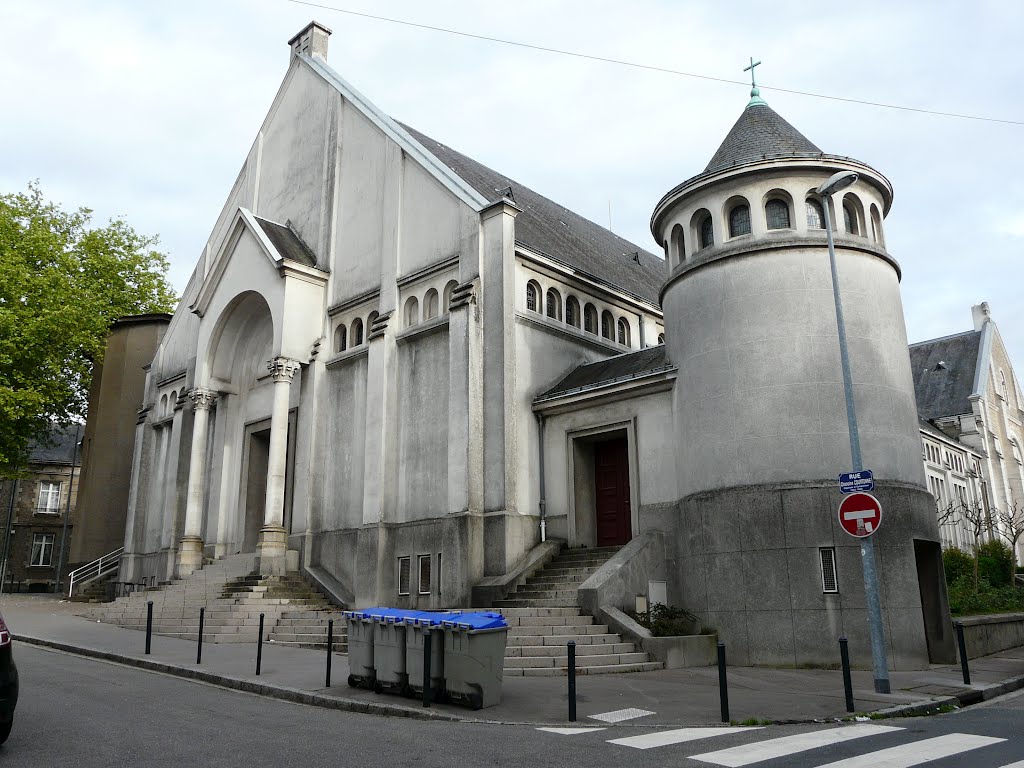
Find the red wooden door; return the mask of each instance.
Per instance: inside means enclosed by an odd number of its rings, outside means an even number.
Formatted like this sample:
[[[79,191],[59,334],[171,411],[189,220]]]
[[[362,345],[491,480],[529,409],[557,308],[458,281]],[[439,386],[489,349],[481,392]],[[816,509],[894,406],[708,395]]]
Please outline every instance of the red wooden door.
[[[621,438],[595,443],[596,538],[596,546],[612,546],[623,545],[631,539],[631,518],[627,438]]]

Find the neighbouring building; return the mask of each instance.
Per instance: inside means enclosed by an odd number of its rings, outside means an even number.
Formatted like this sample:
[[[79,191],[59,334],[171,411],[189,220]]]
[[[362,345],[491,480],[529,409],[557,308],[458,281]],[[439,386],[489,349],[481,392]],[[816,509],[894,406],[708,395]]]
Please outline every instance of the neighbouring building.
[[[6,522],[10,513],[11,525],[0,539],[0,554],[7,552],[6,562],[0,565],[3,576],[3,591],[53,591],[56,585],[62,543],[65,549],[61,576],[65,578],[70,569],[67,554],[72,534],[78,519],[76,499],[79,485],[78,446],[82,428],[74,426],[65,429],[53,429],[49,441],[41,441],[32,446],[24,475],[18,479],[0,482],[0,520]],[[11,506],[12,491],[15,500]]]
[[[264,575],[299,569],[351,605],[466,606],[480,582],[512,573],[542,540],[555,537],[574,547],[619,546],[601,602],[631,608],[636,595],[653,595],[693,611],[727,643],[736,664],[832,664],[839,635],[849,636],[857,664],[870,658],[860,548],[838,525],[836,476],[851,467],[822,205],[830,213],[849,325],[863,453],[889,515],[875,536],[891,665],[907,669],[953,658],[935,505],[926,483],[896,258],[886,250],[883,222],[893,200],[890,181],[866,163],[822,151],[768,106],[756,91],[706,168],[667,193],[654,210],[650,229],[665,253],[654,255],[467,156],[389,117],[326,64],[328,30],[314,22],[292,40],[287,72],[148,369],[134,445],[121,574],[123,580],[188,576],[211,558],[252,551]],[[858,184],[822,202],[813,191],[839,169],[859,173]]]
[[[983,510],[992,527],[999,527],[999,511],[1024,507],[1024,415],[1021,387],[987,302],[972,306],[973,330],[910,345],[910,353],[918,406],[922,422],[926,474],[940,510],[963,504]],[[946,546],[973,547],[973,535],[959,515],[954,515],[942,531]],[[1024,546],[1018,545],[1017,560],[1024,563]]]

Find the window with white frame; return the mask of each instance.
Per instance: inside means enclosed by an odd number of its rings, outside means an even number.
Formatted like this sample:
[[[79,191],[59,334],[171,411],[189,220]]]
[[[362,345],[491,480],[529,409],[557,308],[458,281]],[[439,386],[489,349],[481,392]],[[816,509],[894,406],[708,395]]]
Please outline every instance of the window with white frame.
[[[36,533],[33,537],[30,565],[47,567],[52,565],[52,557],[55,534]]]
[[[39,493],[37,507],[37,512],[41,514],[59,514],[59,509],[61,490],[61,483],[52,481],[41,481],[39,485]]]
[[[838,593],[838,588],[837,573],[835,555],[835,548],[829,547],[819,549],[822,580],[822,588],[824,593]]]
[[[398,595],[409,595],[411,591],[411,557],[406,556],[398,558]]]
[[[431,593],[431,582],[432,556],[429,554],[418,556],[418,593],[421,595],[427,595]]]

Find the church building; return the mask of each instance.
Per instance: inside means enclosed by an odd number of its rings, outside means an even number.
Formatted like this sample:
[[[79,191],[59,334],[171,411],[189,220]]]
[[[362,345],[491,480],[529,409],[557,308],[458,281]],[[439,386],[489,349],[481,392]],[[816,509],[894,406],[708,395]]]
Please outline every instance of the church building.
[[[706,168],[667,192],[652,212],[651,232],[665,253],[655,255],[384,113],[327,65],[328,30],[314,21],[292,40],[287,71],[149,368],[136,431],[121,580],[184,578],[215,558],[253,551],[261,574],[301,572],[348,606],[383,604],[427,608],[469,606],[513,578],[547,541],[575,548],[620,548],[602,570],[601,587],[579,591],[583,609],[632,608],[637,595],[689,609],[729,645],[731,662],[743,664],[832,664],[839,635],[848,636],[857,664],[870,659],[860,548],[837,524],[837,475],[852,469],[823,208],[834,225],[865,466],[873,469],[886,518],[875,536],[890,664],[915,669],[952,654],[934,499],[926,488],[914,387],[900,293],[901,266],[886,249],[884,227],[894,191],[885,176],[865,163],[821,150],[762,101],[756,89]],[[858,183],[822,201],[814,190],[837,171],[856,171]]]

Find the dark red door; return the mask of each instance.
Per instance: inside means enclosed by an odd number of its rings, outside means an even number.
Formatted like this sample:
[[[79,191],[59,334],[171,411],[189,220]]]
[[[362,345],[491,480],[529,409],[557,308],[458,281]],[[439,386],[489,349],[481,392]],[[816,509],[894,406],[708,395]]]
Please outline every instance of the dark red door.
[[[596,537],[596,546],[612,546],[623,545],[631,539],[631,517],[627,439],[623,438],[595,443]]]

